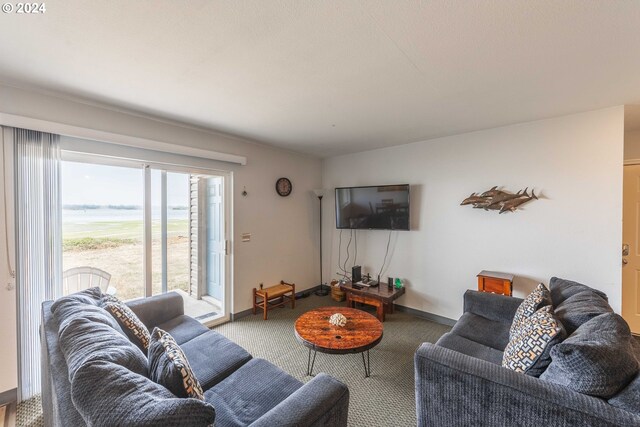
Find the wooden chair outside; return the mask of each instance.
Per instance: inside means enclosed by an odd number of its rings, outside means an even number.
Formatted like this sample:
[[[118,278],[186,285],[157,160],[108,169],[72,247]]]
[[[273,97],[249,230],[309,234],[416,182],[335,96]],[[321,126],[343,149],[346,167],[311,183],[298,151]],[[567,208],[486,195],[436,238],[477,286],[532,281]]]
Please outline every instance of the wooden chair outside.
[[[77,292],[93,287],[98,286],[103,293],[115,294],[115,288],[109,285],[111,274],[100,269],[92,267],[76,267],[65,271],[63,274],[63,289],[64,295],[68,295]]]

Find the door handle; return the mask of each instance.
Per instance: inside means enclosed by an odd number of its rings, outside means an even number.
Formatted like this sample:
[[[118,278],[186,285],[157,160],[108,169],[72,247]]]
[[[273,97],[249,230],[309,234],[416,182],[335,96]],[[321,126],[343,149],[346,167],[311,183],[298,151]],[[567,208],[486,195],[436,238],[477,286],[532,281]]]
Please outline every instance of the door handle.
[[[629,264],[628,263],[628,260],[624,258],[622,260],[622,264],[625,265]]]

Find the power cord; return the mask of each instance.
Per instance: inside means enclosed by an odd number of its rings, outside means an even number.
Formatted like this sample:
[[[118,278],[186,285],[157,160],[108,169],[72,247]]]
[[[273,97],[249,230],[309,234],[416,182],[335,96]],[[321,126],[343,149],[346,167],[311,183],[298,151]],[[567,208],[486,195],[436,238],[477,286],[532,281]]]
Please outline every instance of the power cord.
[[[346,268],[348,262],[350,257],[349,249],[353,238],[353,229],[351,229],[350,232],[350,237],[346,250],[347,254],[347,258],[345,259],[343,271],[348,275],[348,271]]]
[[[348,281],[348,276],[346,271],[343,269],[341,261],[341,255],[342,239],[342,235],[343,229],[340,229],[339,238],[338,262],[338,266],[340,270],[338,273],[342,273],[343,278]]]
[[[355,239],[354,240],[355,249],[354,262],[353,260],[354,265],[357,265],[357,255],[358,251],[357,238],[357,229],[355,229],[354,232]]]
[[[384,258],[383,263],[380,270],[378,274],[378,278],[381,275],[385,265],[389,250],[390,241],[392,232],[392,230],[389,231],[388,241],[386,246],[386,250]]]

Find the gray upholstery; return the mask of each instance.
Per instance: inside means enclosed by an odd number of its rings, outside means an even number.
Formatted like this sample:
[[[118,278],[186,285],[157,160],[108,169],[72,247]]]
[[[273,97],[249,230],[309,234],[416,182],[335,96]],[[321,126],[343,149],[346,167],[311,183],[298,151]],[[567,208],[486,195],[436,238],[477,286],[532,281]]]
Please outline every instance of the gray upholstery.
[[[127,306],[132,310],[151,332],[153,328],[184,314],[184,302],[181,296],[175,292],[170,292],[165,294],[156,295],[152,297],[138,299],[127,302]],[[160,328],[166,330],[168,329]]]
[[[209,331],[181,345],[182,350],[185,354],[194,373],[204,390],[206,390],[223,380],[251,359],[251,355],[245,350],[225,337],[218,333],[213,331]]]
[[[79,317],[86,319],[92,322],[103,324],[125,336],[126,335],[118,323],[110,313],[106,312],[103,308],[96,306],[77,303],[68,304],[57,310],[54,315],[59,321],[60,325],[59,327],[60,333],[63,333],[69,324]]]
[[[42,304],[42,400],[45,425],[50,426],[207,426],[216,421],[215,425],[242,425],[250,420],[261,426],[346,426],[350,393],[345,385],[327,375],[320,375],[305,385],[265,360],[251,361],[251,356],[243,349],[216,332],[209,331],[196,321],[184,315],[182,298],[174,292],[127,303],[148,328],[165,325],[184,340],[181,346],[194,370],[210,388],[210,399],[220,405],[221,419],[216,418],[217,408],[196,399],[177,398],[166,389],[145,377],[148,360],[126,337],[96,305],[97,294],[90,293],[67,298],[65,303],[57,303],[56,307],[64,318],[62,327],[51,311],[52,301]],[[72,376],[61,347],[63,342],[71,367]],[[73,304],[84,304],[84,310]]]
[[[162,386],[117,364],[106,361],[92,361],[82,366],[78,371],[72,383],[72,397],[74,404],[88,425],[109,427],[114,426],[169,426],[202,427],[212,424],[215,418],[215,411],[212,406],[198,399],[178,398]]]
[[[555,314],[562,323],[569,335],[573,333],[578,327],[593,318],[601,314],[610,313],[613,311],[606,301],[602,297],[595,293],[590,291],[583,291],[572,295],[559,304],[554,310]]]
[[[52,303],[50,312],[55,313],[60,310],[71,309],[71,311],[76,311],[73,309],[79,305],[90,305],[99,306],[102,297],[102,293],[99,287],[93,287],[77,293],[59,298],[59,299]],[[58,317],[65,317],[68,315],[60,313]]]
[[[463,306],[464,313],[469,312],[486,318],[494,321],[506,323],[510,326],[514,316],[523,299],[514,297],[489,293],[467,290],[464,295]]]
[[[640,425],[640,417],[611,405],[600,399],[573,391],[565,387],[522,374],[502,367],[434,344],[424,343],[415,353],[415,385],[418,426],[529,426],[533,427],[544,426],[607,427]]]
[[[159,328],[169,333],[176,341],[180,345],[195,338],[200,335],[205,333],[210,330],[194,318],[184,315],[179,315],[179,316],[154,326]]]
[[[640,373],[638,373],[635,378],[635,379],[616,395],[608,401],[611,405],[628,411],[640,416]]]
[[[509,324],[488,319],[470,312],[466,312],[460,318],[453,328],[451,332],[452,333],[500,351],[501,352],[504,350],[509,340],[509,334],[510,326]]]
[[[86,314],[81,311],[72,314],[70,318],[62,319],[58,318],[59,310],[54,314],[60,325],[58,332],[60,347],[67,362],[69,381],[73,382],[73,378],[77,370],[83,365],[92,360],[108,360],[120,364],[141,375],[147,375],[147,358],[128,338],[105,322],[98,321],[95,319],[106,319],[112,316],[101,308],[85,305],[87,309]],[[104,312],[100,316],[100,311]]]
[[[310,427],[343,426],[347,425],[349,398],[349,390],[344,384],[328,375],[320,373],[287,398],[251,424],[251,427],[268,427],[277,426],[284,427],[303,426]],[[309,402],[313,402],[312,406]]]
[[[625,387],[607,402],[600,398],[578,392],[564,385],[552,383],[549,377],[560,377],[549,370],[555,362],[554,351],[566,343],[572,345],[569,337],[551,349],[552,363],[542,375],[546,374],[547,380],[513,371],[501,366],[502,352],[481,343],[491,343],[493,330],[480,328],[479,323],[489,328],[505,322],[508,328],[518,306],[522,300],[494,294],[467,291],[464,296],[464,314],[451,332],[443,335],[436,344],[425,343],[415,352],[415,371],[416,403],[418,426],[546,426],[640,426],[640,378],[628,384],[637,372],[637,368],[621,349],[630,340],[634,344],[627,327],[616,320],[595,325],[598,318],[590,317],[595,308],[579,305],[599,301],[583,295],[571,297],[591,289],[583,285],[555,278],[551,286],[552,298],[561,302],[568,300],[561,312],[573,320],[577,328],[573,335],[585,338],[585,344],[600,331],[600,335],[609,336],[607,345],[620,353],[615,360],[612,352],[605,348],[596,358],[606,359],[611,363],[601,365],[599,369],[607,371],[608,379],[595,384],[604,390],[618,381],[618,388]],[[594,290],[592,297],[605,301],[601,292]],[[584,372],[577,371],[572,373],[578,381]],[[611,313],[600,316],[618,316]]]
[[[227,378],[212,388],[205,392],[205,400],[213,405],[216,409],[216,427],[237,427],[249,425],[299,389],[303,384],[283,371],[263,359],[252,359]]]
[[[558,307],[563,301],[576,294],[581,292],[588,291],[592,292],[601,297],[606,301],[608,300],[607,296],[605,293],[574,281],[563,279],[556,277],[551,277],[549,287],[553,304],[554,307]]]
[[[550,382],[563,385],[578,392],[605,398],[612,397],[632,380],[638,371],[638,362],[634,353],[632,337],[628,325],[617,313],[606,313],[591,319],[579,328],[563,342],[552,348],[551,352],[552,362],[540,378]]]
[[[437,341],[437,345],[483,360],[496,364],[501,365],[503,356],[503,352],[482,344],[476,342],[451,332],[445,334]]]
[[[58,337],[58,323],[51,311],[52,301],[47,301],[42,304],[42,325],[40,330],[42,366],[42,394],[43,418],[45,427],[60,426],[76,427],[85,425],[81,416],[77,411],[71,399],[71,385],[68,379],[68,370],[65,358],[60,348]]]

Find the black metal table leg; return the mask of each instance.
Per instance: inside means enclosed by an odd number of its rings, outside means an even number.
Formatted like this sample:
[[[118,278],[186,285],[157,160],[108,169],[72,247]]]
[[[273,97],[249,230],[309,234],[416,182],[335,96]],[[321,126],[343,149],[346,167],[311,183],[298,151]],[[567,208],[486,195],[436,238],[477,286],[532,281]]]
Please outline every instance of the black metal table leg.
[[[365,370],[365,378],[371,377],[370,376],[370,363],[369,350],[367,350],[367,357],[365,362],[365,359],[364,352],[360,353],[362,354],[363,363]]]
[[[311,357],[312,348],[309,348],[308,360],[307,371],[307,376],[313,376],[312,372],[314,367],[317,350],[313,350],[313,360]]]

